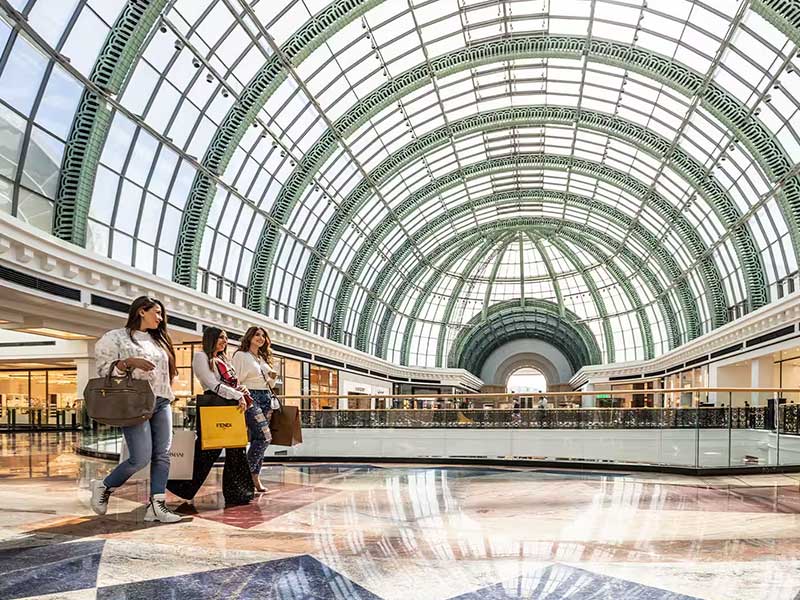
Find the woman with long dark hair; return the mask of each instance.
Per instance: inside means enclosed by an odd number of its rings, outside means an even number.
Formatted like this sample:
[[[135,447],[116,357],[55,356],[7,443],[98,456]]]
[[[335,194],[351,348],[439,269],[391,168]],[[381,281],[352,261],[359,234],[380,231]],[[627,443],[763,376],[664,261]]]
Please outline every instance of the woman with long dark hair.
[[[203,350],[195,353],[192,364],[194,374],[206,392],[212,392],[225,399],[236,401],[243,413],[253,402],[247,389],[239,383],[236,373],[227,356],[228,339],[226,332],[217,327],[207,327],[204,332],[202,342]],[[223,473],[223,494],[227,505],[247,504],[253,497],[253,487],[243,448],[225,448],[225,465]],[[221,449],[202,450],[199,435],[196,442],[193,475],[192,480],[170,480],[166,487],[174,494],[189,501],[193,500],[196,494],[205,481],[214,463],[221,454]],[[198,430],[203,426],[200,407],[202,406],[198,400]]]
[[[280,407],[272,405],[278,401],[270,393],[277,374],[272,365],[271,341],[267,332],[263,327],[249,327],[242,340],[239,347],[235,352],[231,361],[237,373],[239,380],[248,390],[254,402],[247,410],[246,415],[250,445],[247,454],[248,463],[256,492],[267,492],[259,478],[265,453],[271,439],[269,424],[273,410]]]
[[[180,521],[181,517],[170,510],[165,504],[165,494],[170,464],[169,452],[172,438],[172,419],[170,405],[175,396],[170,385],[177,374],[175,351],[167,329],[167,312],[160,301],[143,295],[132,302],[125,327],[107,332],[95,345],[95,356],[98,375],[104,377],[110,373],[119,377],[130,373],[131,377],[148,381],[156,398],[155,410],[149,420],[140,424],[121,428],[129,451],[129,458],[120,464],[103,480],[91,480],[91,507],[98,514],[106,514],[110,494],[122,485],[135,473],[150,463],[150,499],[144,520],[170,523]]]

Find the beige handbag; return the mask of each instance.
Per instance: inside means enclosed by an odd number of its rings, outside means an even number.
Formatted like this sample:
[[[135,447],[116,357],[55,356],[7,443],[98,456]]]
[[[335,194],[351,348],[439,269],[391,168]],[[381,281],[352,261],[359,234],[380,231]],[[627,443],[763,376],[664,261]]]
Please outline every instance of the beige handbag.
[[[150,419],[155,409],[156,398],[148,381],[132,378],[129,371],[123,376],[112,376],[117,361],[111,364],[108,376],[90,379],[84,390],[84,398],[89,417],[103,424],[119,427],[137,425]]]

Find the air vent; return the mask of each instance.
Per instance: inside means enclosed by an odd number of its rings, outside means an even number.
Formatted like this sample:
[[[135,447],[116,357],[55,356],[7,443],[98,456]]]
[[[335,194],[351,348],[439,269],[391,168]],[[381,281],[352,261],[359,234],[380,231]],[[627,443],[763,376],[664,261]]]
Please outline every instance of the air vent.
[[[386,379],[388,379],[388,377],[386,374],[371,370],[370,373],[371,374],[378,377]]]
[[[685,363],[685,367],[693,366],[707,361],[709,360],[708,354],[688,361]]]
[[[666,370],[662,370],[660,371],[652,372],[643,374],[646,379],[647,378],[656,377],[665,374]]]
[[[79,289],[70,288],[56,283],[38,278],[6,267],[0,266],[0,278],[4,279],[21,286],[33,289],[63,298],[76,301],[80,301],[81,297],[81,293]]]
[[[315,359],[316,361],[343,368],[345,367],[345,363],[332,359],[327,358],[319,355],[315,355]]]
[[[6,342],[0,343],[0,348],[28,347],[51,346],[55,346],[57,342],[53,341],[32,341],[30,342]]]
[[[750,347],[758,345],[768,341],[783,337],[795,332],[795,325],[790,325],[775,331],[764,334],[750,339],[746,341],[746,347]]]
[[[643,375],[639,374],[637,375],[627,375],[611,376],[609,377],[609,381],[621,381],[625,380],[638,379]]]
[[[280,353],[307,359],[310,360],[312,359],[312,354],[273,343],[271,347],[273,351]]]
[[[410,382],[415,383],[427,384],[440,385],[441,381],[410,378]]]
[[[744,347],[742,343],[738,343],[738,344],[710,353],[710,358],[713,359],[735,352],[740,350]]]
[[[91,294],[91,304],[100,307],[115,311],[127,315],[130,309],[130,303],[119,301],[94,294]],[[187,319],[170,314],[168,314],[168,324],[174,326],[185,328],[197,332],[197,323]],[[232,334],[228,336],[233,338]]]
[[[355,365],[349,364],[347,364],[346,368],[353,371],[366,374],[369,374],[369,370]]]
[[[168,313],[168,324],[171,326],[176,326],[196,332],[197,330],[197,323],[193,321],[180,317]],[[229,339],[238,340],[238,335],[228,332],[227,331]]]
[[[388,376],[388,379],[399,382],[407,382],[410,380],[407,378],[392,376]]]
[[[665,370],[665,373],[671,373],[677,371],[678,371],[684,368],[684,364],[678,364]]]
[[[91,304],[97,306],[125,314],[129,312],[130,304],[93,294],[91,296]]]

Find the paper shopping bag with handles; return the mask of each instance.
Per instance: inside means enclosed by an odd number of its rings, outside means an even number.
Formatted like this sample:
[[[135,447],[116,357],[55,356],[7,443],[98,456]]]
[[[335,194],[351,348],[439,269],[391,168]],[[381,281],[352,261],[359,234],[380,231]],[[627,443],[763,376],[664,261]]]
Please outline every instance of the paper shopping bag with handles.
[[[248,438],[244,414],[239,410],[238,406],[201,406],[198,408],[200,423],[199,432],[202,450],[229,448],[243,448],[247,446]]]
[[[293,446],[302,443],[302,434],[299,411],[297,407],[282,405],[280,409],[273,412],[270,421],[270,429],[272,436],[271,444],[285,446]]]
[[[196,438],[194,431],[186,430],[176,430],[173,434],[172,443],[170,449],[170,462],[169,479],[180,480],[190,480],[193,476],[193,469],[195,442]],[[143,480],[149,478],[150,468],[149,464],[133,475],[131,479]],[[129,450],[123,436],[120,457],[120,464],[129,458]]]

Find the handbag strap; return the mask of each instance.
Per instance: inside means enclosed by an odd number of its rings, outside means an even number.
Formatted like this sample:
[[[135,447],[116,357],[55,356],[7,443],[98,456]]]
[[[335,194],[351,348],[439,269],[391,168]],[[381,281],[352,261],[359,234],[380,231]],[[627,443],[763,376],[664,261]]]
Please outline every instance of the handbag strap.
[[[108,373],[105,378],[108,384],[110,385],[111,380],[113,376],[114,371],[118,362],[124,359],[117,359],[112,361],[111,365],[109,369]],[[129,382],[132,378],[132,369],[126,369],[124,372],[124,376]]]

